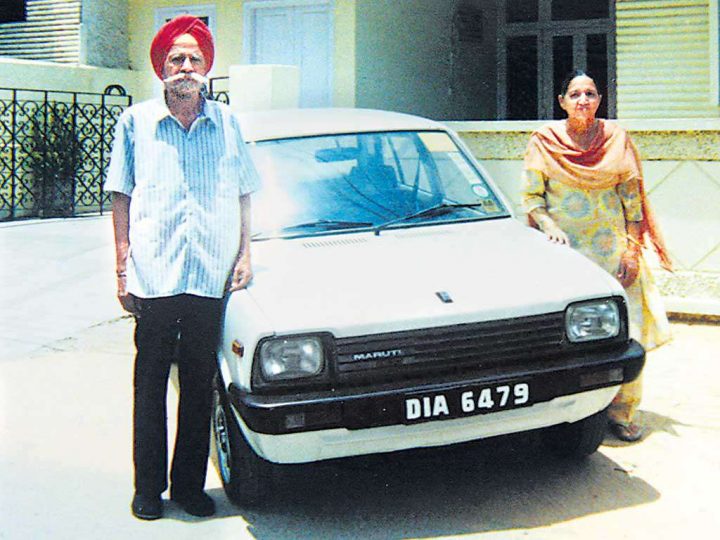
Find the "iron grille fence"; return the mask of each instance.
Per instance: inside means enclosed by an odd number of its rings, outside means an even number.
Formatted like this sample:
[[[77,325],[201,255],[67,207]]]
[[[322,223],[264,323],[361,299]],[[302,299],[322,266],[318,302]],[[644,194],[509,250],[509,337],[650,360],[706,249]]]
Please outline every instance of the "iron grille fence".
[[[210,78],[209,83],[209,93],[208,98],[222,103],[229,104],[230,101],[228,85],[229,81],[229,76],[222,76],[220,77]]]
[[[37,216],[69,216],[92,212],[101,212],[109,206],[109,196],[103,190],[103,182],[110,155],[115,125],[122,111],[132,103],[132,98],[120,85],[109,85],[101,95],[97,93],[8,88],[0,88],[0,220]]]

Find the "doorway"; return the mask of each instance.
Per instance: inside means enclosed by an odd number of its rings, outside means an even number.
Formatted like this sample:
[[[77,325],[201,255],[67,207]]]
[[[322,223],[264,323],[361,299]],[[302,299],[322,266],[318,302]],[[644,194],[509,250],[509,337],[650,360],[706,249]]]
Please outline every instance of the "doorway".
[[[583,69],[592,74],[603,97],[598,117],[614,118],[616,114],[615,39],[615,0],[596,0],[592,2],[578,2],[574,0],[499,0],[498,66],[499,70],[498,119],[513,120],[559,119],[564,117],[557,100],[562,80],[573,69]]]
[[[278,0],[270,2],[254,0],[245,4],[244,61],[250,64],[275,64],[294,65],[300,67],[300,107],[326,107],[332,105],[333,51],[333,13],[331,0]]]

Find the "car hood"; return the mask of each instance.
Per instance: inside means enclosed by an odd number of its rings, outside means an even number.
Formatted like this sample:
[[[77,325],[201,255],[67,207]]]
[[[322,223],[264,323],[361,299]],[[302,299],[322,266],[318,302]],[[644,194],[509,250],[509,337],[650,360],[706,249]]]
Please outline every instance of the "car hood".
[[[281,334],[330,331],[337,337],[466,323],[561,311],[571,302],[591,298],[624,294],[620,284],[592,262],[568,247],[551,244],[544,236],[511,218],[492,221],[386,230],[377,235],[369,232],[253,242],[254,279],[247,291],[271,328],[267,332]]]

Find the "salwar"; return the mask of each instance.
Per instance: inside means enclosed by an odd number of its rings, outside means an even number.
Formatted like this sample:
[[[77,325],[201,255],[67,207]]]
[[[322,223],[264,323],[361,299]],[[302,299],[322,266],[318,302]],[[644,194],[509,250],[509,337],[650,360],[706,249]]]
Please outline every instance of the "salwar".
[[[671,338],[670,326],[658,291],[644,257],[639,258],[639,273],[635,283],[625,289],[629,300],[629,314],[630,336],[640,342],[646,350],[646,362],[647,362],[650,351],[668,342]],[[609,407],[608,416],[610,421],[626,424],[632,423],[642,398],[642,371],[636,380],[622,385],[618,393]]]
[[[608,417],[610,421],[619,423],[628,424],[632,422],[641,401],[642,395],[642,371],[635,380],[622,385],[618,393],[611,403],[608,410]]]
[[[212,379],[216,370],[215,352],[217,345],[223,306],[222,300],[188,295],[179,295],[169,297],[150,299],[138,299],[139,312],[136,319],[135,340],[137,351],[134,374],[133,453],[136,493],[157,497],[167,489],[167,390],[170,367],[175,355],[178,365],[179,387],[178,424],[170,477],[173,494],[195,493],[204,489],[209,449]]]

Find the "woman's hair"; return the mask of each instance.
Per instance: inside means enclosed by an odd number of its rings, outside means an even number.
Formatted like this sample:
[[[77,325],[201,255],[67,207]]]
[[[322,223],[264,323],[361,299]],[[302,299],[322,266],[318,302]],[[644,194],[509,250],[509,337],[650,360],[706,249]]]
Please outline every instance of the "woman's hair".
[[[569,72],[563,80],[560,89],[560,95],[563,96],[567,93],[569,86],[573,79],[582,76],[589,77],[595,84],[595,78],[588,72],[584,70],[580,69],[574,69],[573,71]]]

